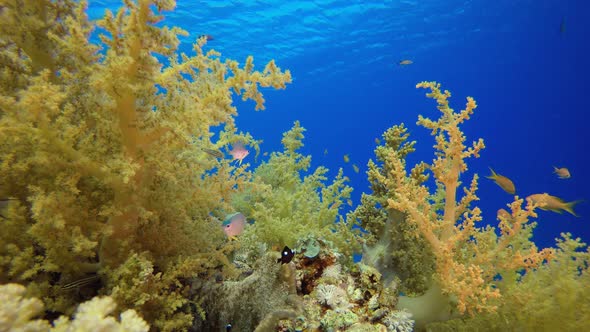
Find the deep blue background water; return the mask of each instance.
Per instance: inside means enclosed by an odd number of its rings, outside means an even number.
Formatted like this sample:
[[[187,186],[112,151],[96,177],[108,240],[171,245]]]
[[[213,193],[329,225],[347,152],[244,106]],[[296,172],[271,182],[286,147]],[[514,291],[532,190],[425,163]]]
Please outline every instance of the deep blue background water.
[[[375,141],[388,127],[403,122],[409,127],[413,139],[418,141],[418,151],[410,158],[410,162],[431,161],[433,140],[429,131],[415,125],[418,115],[437,117],[436,103],[424,96],[425,90],[414,89],[417,82],[436,79],[454,94],[450,104],[457,110],[464,108],[466,96],[473,96],[479,105],[474,116],[463,128],[470,142],[482,136],[487,146],[480,158],[468,161],[470,170],[462,180],[468,184],[474,172],[481,175],[478,206],[482,208],[485,222],[496,224],[496,211],[512,201],[512,197],[484,176],[489,174],[489,167],[514,180],[519,197],[546,192],[568,201],[584,199],[575,209],[580,217],[540,210],[535,239],[540,246],[551,246],[560,232],[570,232],[590,242],[590,175],[588,171],[590,136],[587,119],[590,64],[586,46],[590,27],[590,2],[579,0],[479,0],[361,1],[345,0],[323,1],[196,1],[180,0],[175,12],[167,14],[165,25],[183,27],[191,36],[182,39],[181,51],[191,54],[192,44],[200,34],[209,34],[216,38],[205,46],[220,51],[223,56],[242,62],[252,54],[259,70],[272,58],[282,68],[291,70],[295,81],[284,91],[264,91],[267,111],[254,113],[253,102],[235,102],[240,112],[237,121],[239,128],[264,141],[263,152],[281,150],[280,137],[298,119],[307,130],[304,153],[313,155],[313,166],[326,165],[334,175],[342,166],[354,189],[354,203],[358,203],[361,192],[369,190],[365,173],[367,160],[373,157]],[[90,18],[100,17],[106,8],[118,8],[120,1],[90,1]],[[553,166],[569,167],[572,179],[560,180],[552,173]],[[414,63],[408,66],[396,65],[401,59],[411,59]],[[362,169],[358,174],[353,171],[353,163]],[[344,154],[350,155],[350,164],[343,161]],[[562,19],[565,23],[565,32],[559,32]],[[256,167],[257,162],[250,158],[251,167]]]

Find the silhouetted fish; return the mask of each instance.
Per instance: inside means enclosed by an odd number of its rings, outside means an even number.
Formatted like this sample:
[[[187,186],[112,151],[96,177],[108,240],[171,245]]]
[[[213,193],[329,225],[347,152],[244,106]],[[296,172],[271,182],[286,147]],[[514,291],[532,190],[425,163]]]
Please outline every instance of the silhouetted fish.
[[[277,262],[279,262],[282,264],[288,264],[292,260],[294,256],[294,252],[287,246],[285,246],[281,253],[281,258],[279,258]]]
[[[560,34],[564,34],[566,30],[566,28],[565,17],[562,17],[560,23],[559,30]]]

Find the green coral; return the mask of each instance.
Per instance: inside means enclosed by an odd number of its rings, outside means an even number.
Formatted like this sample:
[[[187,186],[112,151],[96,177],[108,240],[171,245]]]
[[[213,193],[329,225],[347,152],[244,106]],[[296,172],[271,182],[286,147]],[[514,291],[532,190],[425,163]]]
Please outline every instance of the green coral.
[[[185,311],[187,300],[177,289],[186,275],[208,274],[220,265],[229,274],[233,268],[226,258],[225,238],[218,224],[208,215],[211,211],[230,208],[232,197],[250,180],[244,166],[237,167],[227,158],[211,158],[203,149],[220,149],[234,141],[243,139],[257,149],[256,141],[246,133],[239,133],[234,123],[236,109],[232,105],[232,94],[254,100],[258,110],[265,107],[260,87],[284,88],[291,80],[290,73],[279,69],[272,60],[262,71],[255,71],[251,56],[242,67],[234,60],[221,61],[219,52],[203,50],[206,41],[203,37],[194,44],[194,55],[178,54],[178,35],[187,35],[179,28],[159,27],[163,12],[175,8],[174,0],[126,1],[124,7],[116,12],[107,11],[97,23],[88,20],[85,1],[6,0],[0,11],[0,60],[3,65],[0,74],[0,198],[12,198],[3,216],[2,227],[11,231],[0,236],[0,282],[25,282],[31,294],[43,299],[50,311],[71,314],[77,303],[99,293],[114,293],[123,309],[132,305],[130,298],[149,291],[136,283],[121,284],[111,276],[124,270],[134,271],[136,264],[130,258],[139,253],[144,265],[154,265],[149,280],[158,285],[157,305],[142,308],[151,323],[164,330],[188,325],[191,320],[190,314],[171,328],[163,327]],[[224,126],[223,134],[217,139],[213,138],[212,127]],[[91,43],[90,35],[98,28],[101,44]],[[101,277],[92,286],[78,282],[96,276]],[[168,57],[166,67],[155,56]],[[81,285],[74,291],[64,291],[72,284]]]
[[[347,310],[343,310],[339,312],[332,310],[328,310],[324,315],[321,320],[321,326],[327,331],[344,329],[358,322],[359,318],[356,314],[351,311]]]
[[[311,173],[307,173],[311,163],[311,157],[297,152],[303,146],[304,128],[296,121],[293,128],[285,133],[282,141],[285,151],[272,153],[268,161],[262,163],[254,172],[251,187],[242,193],[240,198],[235,198],[236,210],[242,211],[254,221],[241,238],[245,246],[256,246],[263,243],[269,246],[277,246],[281,248],[285,245],[294,248],[298,241],[311,237],[331,242],[339,252],[352,259],[352,253],[359,250],[359,232],[353,228],[355,222],[346,222],[339,214],[340,208],[349,199],[352,188],[346,185],[347,180],[341,169],[331,184],[326,184],[328,169],[320,166]]]
[[[360,205],[351,213],[347,217],[352,220],[358,220],[360,224],[367,232],[365,236],[366,244],[363,251],[363,259],[365,263],[380,269],[386,282],[390,282],[395,279],[400,279],[399,289],[405,294],[421,294],[428,288],[434,269],[434,257],[429,247],[422,236],[416,236],[415,226],[407,222],[405,214],[393,209],[387,209],[387,199],[392,198],[396,188],[389,188],[383,185],[382,181],[392,170],[387,161],[388,155],[397,154],[401,160],[405,160],[409,154],[415,151],[415,141],[408,141],[409,137],[408,129],[403,123],[387,129],[382,136],[381,144],[374,150],[377,161],[369,160],[367,173],[372,192],[368,194],[363,193]],[[412,169],[411,176],[419,183],[424,183],[428,178],[425,163],[420,163]]]

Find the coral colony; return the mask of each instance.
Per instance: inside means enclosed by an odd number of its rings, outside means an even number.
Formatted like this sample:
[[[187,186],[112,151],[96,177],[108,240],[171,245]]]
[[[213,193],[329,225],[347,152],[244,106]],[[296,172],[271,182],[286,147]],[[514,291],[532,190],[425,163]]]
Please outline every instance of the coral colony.
[[[475,99],[468,98],[464,111],[455,112],[449,105],[450,93],[433,82],[418,83],[438,105],[439,115],[435,120],[419,116],[418,125],[431,130],[436,140],[434,161],[408,165],[405,158],[415,150],[403,123],[387,130],[379,141],[367,175],[372,187],[353,211],[344,216],[340,207],[349,202],[351,189],[342,170],[330,181],[325,167],[310,169],[311,157],[300,153],[305,131],[298,121],[282,138],[283,148],[255,166],[249,164],[247,148],[259,152],[258,140],[236,128],[232,95],[255,101],[257,110],[265,108],[261,88],[285,89],[292,76],[272,61],[256,72],[251,56],[241,65],[204,46],[212,37],[197,38],[190,55],[178,53],[179,37],[188,34],[180,28],[157,25],[176,4],[171,0],[129,0],[116,12],[107,11],[96,23],[88,20],[85,1],[5,0],[0,8],[0,91],[0,227],[0,330],[55,331],[346,331],[477,330],[584,330],[590,320],[589,255],[584,243],[564,233],[554,248],[538,249],[531,240],[539,208],[570,210],[548,195],[509,200],[495,227],[480,226],[481,210],[476,206],[479,177],[463,178],[469,159],[483,154],[484,144],[481,139],[469,144],[460,127],[476,109]],[[363,254],[360,262],[353,261],[354,254]],[[99,44],[89,36],[99,35]]]

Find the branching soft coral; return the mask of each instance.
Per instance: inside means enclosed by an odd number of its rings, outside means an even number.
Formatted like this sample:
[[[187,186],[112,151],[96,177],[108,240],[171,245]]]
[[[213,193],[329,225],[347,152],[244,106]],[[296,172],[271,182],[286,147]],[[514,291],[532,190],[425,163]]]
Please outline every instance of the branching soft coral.
[[[341,205],[346,203],[353,188],[346,185],[347,180],[341,169],[331,184],[325,184],[328,168],[319,167],[309,174],[305,173],[310,166],[311,158],[296,151],[303,146],[302,142],[304,129],[296,122],[293,128],[283,135],[284,152],[272,153],[268,161],[260,165],[253,174],[253,182],[256,187],[244,192],[245,197],[237,201],[243,202],[236,207],[254,220],[253,225],[247,229],[243,237],[244,241],[253,244],[265,243],[270,246],[276,245],[280,247],[287,245],[293,248],[297,242],[310,236],[330,241],[343,253],[352,258],[352,252],[358,250],[358,233],[352,227],[355,223],[348,223],[340,218],[338,213]]]
[[[433,254],[423,236],[416,237],[416,225],[406,222],[404,214],[392,209],[387,209],[387,199],[392,197],[395,190],[392,186],[385,186],[383,181],[391,170],[387,158],[392,154],[396,154],[403,163],[407,155],[415,151],[415,141],[408,141],[409,135],[405,126],[401,124],[389,128],[382,136],[381,144],[375,149],[376,161],[368,160],[368,178],[371,184],[372,193],[362,195],[361,204],[346,218],[359,221],[361,225],[367,232],[363,237],[366,243],[363,252],[363,261],[367,264],[376,268],[381,272],[386,282],[398,278],[400,282],[399,289],[406,294],[420,294],[426,291],[429,285],[434,265]],[[412,170],[411,177],[418,183],[423,183],[429,177],[423,172],[427,164],[421,163]]]
[[[465,109],[456,113],[448,105],[449,91],[440,91],[440,85],[433,82],[422,82],[416,87],[431,89],[427,96],[436,100],[441,116],[437,121],[419,116],[418,124],[432,130],[435,140],[436,157],[429,167],[438,189],[432,195],[427,185],[413,175],[408,177],[403,159],[395,150],[386,157],[389,172],[377,180],[389,190],[393,197],[388,199],[388,207],[406,214],[408,222],[416,226],[416,231],[425,238],[436,258],[436,282],[461,314],[496,310],[501,293],[496,286],[496,277],[512,278],[518,270],[535,268],[553,256],[550,249],[540,251],[529,241],[534,224],[528,220],[537,216],[533,210],[537,207],[529,202],[525,209],[521,206],[523,201],[517,197],[511,205],[512,213],[510,220],[504,220],[500,225],[501,234],[497,237],[492,227],[477,228],[475,223],[482,219],[480,209],[471,205],[477,198],[476,193],[478,176],[474,175],[469,186],[462,189],[464,195],[459,197],[460,177],[467,169],[466,158],[477,157],[484,147],[483,140],[479,139],[469,147],[465,145],[465,137],[459,128],[462,123],[470,118],[476,106],[475,101],[469,97]]]
[[[233,94],[255,101],[257,110],[265,107],[260,87],[284,88],[292,78],[272,61],[261,71],[255,71],[252,58],[248,58],[243,66],[232,60],[221,61],[218,53],[212,50],[204,53],[205,38],[198,39],[194,46],[195,55],[177,54],[178,34],[187,34],[178,28],[160,27],[162,11],[174,9],[175,3],[170,0],[149,0],[127,1],[115,14],[107,11],[102,21],[90,22],[86,14],[86,2],[9,0],[2,3],[0,31],[0,61],[4,64],[0,73],[2,93],[0,99],[0,198],[12,198],[4,222],[18,232],[0,237],[0,280],[27,282],[29,290],[44,301],[51,311],[72,313],[77,292],[64,292],[61,287],[77,280],[117,269],[135,253],[149,252],[149,260],[166,275],[166,269],[174,267],[180,256],[194,256],[224,265],[227,261],[219,254],[224,238],[221,227],[210,219],[209,212],[230,207],[231,197],[250,179],[243,168],[231,164],[229,159],[211,157],[204,152],[205,148],[219,149],[242,136],[255,144],[249,134],[239,134],[233,120],[237,110],[232,105]],[[225,125],[224,136],[214,141],[211,127]],[[102,44],[92,44],[90,36],[94,28],[100,28]],[[208,272],[209,265],[193,264],[193,273]],[[168,57],[169,66],[162,64],[157,56]],[[104,287],[107,278],[103,276],[97,284]]]
[[[499,284],[502,293],[503,303],[496,312],[479,314],[471,317],[451,320],[446,322],[434,323],[428,326],[429,330],[435,331],[516,330],[536,331],[543,330],[576,331],[588,330],[590,326],[590,288],[586,286],[590,281],[590,254],[587,247],[579,238],[573,239],[570,234],[561,234],[554,252],[554,259],[535,270],[506,280]]]
[[[17,284],[0,285],[0,331],[25,331],[34,332],[51,331],[55,332],[78,331],[112,331],[147,332],[149,328],[148,324],[133,310],[127,310],[120,315],[120,322],[109,316],[116,308],[115,302],[109,297],[96,297],[89,301],[80,304],[76,311],[74,320],[70,321],[68,317],[62,316],[54,322],[53,327],[47,321],[33,318],[40,315],[43,310],[43,304],[38,298],[25,298],[25,287]]]

